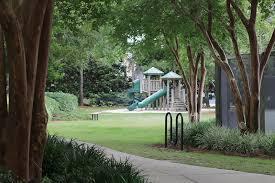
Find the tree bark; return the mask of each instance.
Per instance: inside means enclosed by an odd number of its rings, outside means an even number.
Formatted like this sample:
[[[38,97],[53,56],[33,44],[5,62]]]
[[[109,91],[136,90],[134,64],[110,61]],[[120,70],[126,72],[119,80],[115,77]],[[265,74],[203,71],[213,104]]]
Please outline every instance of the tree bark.
[[[202,52],[201,55],[201,64],[200,68],[201,70],[200,74],[201,76],[199,88],[198,97],[198,121],[200,121],[201,115],[202,106],[203,102],[203,95],[205,83],[207,71],[205,65],[205,61],[204,52]]]
[[[6,119],[8,115],[7,106],[7,100],[6,85],[7,87],[6,78],[6,66],[4,58],[4,39],[2,29],[0,25],[0,120],[0,147],[4,147],[2,148],[0,148],[0,164],[4,164],[5,149],[6,149],[4,142],[6,141],[5,138],[5,134],[4,134],[6,127]]]
[[[28,178],[29,170],[28,164],[29,158],[28,154],[29,154],[30,123],[28,120],[27,113],[28,109],[27,102],[27,86],[26,69],[25,50],[24,46],[23,37],[20,24],[13,11],[8,12],[11,19],[7,25],[7,30],[5,30],[6,36],[5,34],[7,45],[7,56],[9,63],[9,79],[10,83],[9,88],[9,114],[8,127],[7,132],[8,136],[7,138],[10,144],[7,148],[6,158],[5,159],[8,167],[12,170],[20,177]]]
[[[83,94],[84,86],[84,76],[83,69],[81,66],[80,70],[80,74],[79,72],[80,76],[80,92],[79,95],[80,99],[79,103],[80,101],[80,106],[83,106],[84,104],[83,99],[84,101],[84,92]]]
[[[189,119],[191,123],[199,122],[200,119],[199,116],[200,109],[202,105],[202,98],[199,98],[199,94],[197,94],[198,86],[198,76],[199,64],[202,60],[201,56],[202,57],[201,53],[198,53],[196,57],[196,61],[194,61],[194,54],[190,45],[188,44],[187,43],[186,49],[188,57],[187,57],[189,64],[189,77],[187,78],[185,71],[183,68],[180,57],[179,48],[179,42],[177,37],[176,36],[174,42],[174,46],[172,46],[170,42],[166,37],[165,35],[164,35],[166,42],[174,57],[177,65],[181,73],[186,90],[187,94]],[[203,92],[205,81],[203,82],[201,86],[202,88],[202,92]],[[205,72],[201,74],[203,75],[206,74],[205,70],[200,70]],[[204,62],[204,60],[202,64],[206,64]],[[205,80],[205,76],[204,75],[204,79]]]
[[[49,55],[50,35],[51,35],[52,17],[53,5],[52,0],[49,0],[46,10],[44,19],[40,41],[39,46],[38,62],[37,71],[36,80],[34,100],[33,109],[33,114],[31,132],[31,143],[30,160],[29,164],[30,168],[30,179],[37,183],[41,181],[42,175],[42,168],[44,149],[46,143],[47,137],[47,131],[46,133],[48,118],[47,112],[45,106],[45,93],[47,73]]]
[[[46,79],[48,58],[50,30],[51,30],[52,8],[52,0],[38,1],[40,0],[25,0],[12,4],[6,1],[0,0],[0,25],[3,29],[6,43],[5,47],[7,54],[8,71],[2,58],[3,45],[0,43],[0,106],[0,124],[3,125],[2,121],[6,121],[5,129],[1,126],[0,143],[0,154],[1,152],[0,164],[6,168],[11,170],[20,178],[27,182],[31,179],[35,182],[40,182],[41,176],[41,171],[43,156],[43,151],[46,140],[46,132],[47,116],[45,106],[44,95]],[[9,104],[8,109],[2,106],[7,106],[6,93],[6,73],[8,73],[9,79]]]
[[[252,92],[250,104],[250,121],[248,121],[249,127],[249,131],[251,132],[255,132],[258,130],[260,119],[260,86],[261,82],[260,73],[260,62],[258,49],[258,45],[256,31],[255,26],[254,24],[250,24],[248,30],[249,40],[250,44],[251,64],[251,90]]]
[[[235,31],[235,18],[232,11],[230,0],[227,0],[227,11],[229,18],[229,25],[227,29],[230,35],[230,36],[235,54],[239,70],[240,70],[241,79],[243,87],[244,95],[245,112],[245,116],[246,122],[250,121],[250,104],[251,94],[250,83],[248,78],[248,74],[245,68],[244,62],[241,55],[238,44],[237,37]],[[247,127],[250,128],[249,125],[249,123],[247,123]]]

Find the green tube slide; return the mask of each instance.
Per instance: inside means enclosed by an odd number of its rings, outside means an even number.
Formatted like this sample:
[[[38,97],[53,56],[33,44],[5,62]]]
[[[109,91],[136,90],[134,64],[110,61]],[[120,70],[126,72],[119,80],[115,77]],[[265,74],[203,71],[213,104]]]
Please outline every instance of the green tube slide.
[[[128,108],[129,111],[132,111],[138,108],[143,108],[154,102],[160,98],[166,95],[167,94],[167,90],[165,88],[163,89],[162,89],[150,96],[145,99],[141,102],[135,102],[131,105]]]
[[[166,95],[167,94],[167,90],[166,89],[162,89],[152,95],[148,97],[141,102],[138,103],[138,108],[143,108],[154,102],[160,98]]]

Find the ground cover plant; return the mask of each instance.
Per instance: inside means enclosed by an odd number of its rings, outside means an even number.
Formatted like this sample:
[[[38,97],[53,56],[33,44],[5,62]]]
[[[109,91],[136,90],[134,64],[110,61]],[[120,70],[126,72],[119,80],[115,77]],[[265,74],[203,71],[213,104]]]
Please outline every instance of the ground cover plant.
[[[275,156],[275,135],[266,135],[262,133],[250,134],[241,134],[240,130],[234,129],[229,129],[216,126],[215,122],[211,121],[207,122],[195,124],[184,124],[183,143],[186,147],[196,148],[202,150],[206,150],[222,152],[228,154],[242,155],[249,156],[267,156],[271,157]],[[175,138],[175,133],[173,133],[173,138]]]
[[[95,147],[89,147],[79,144],[74,141],[66,141],[63,139],[53,136],[49,136],[45,150],[45,154],[43,164],[43,179],[42,183],[62,183],[67,182],[104,183],[143,183],[147,182],[141,172],[135,168],[129,162],[125,161],[117,161],[111,158],[107,158],[103,152],[99,149]],[[24,183],[15,179],[15,177],[12,173],[8,171],[0,170],[0,183]]]
[[[49,132],[50,134],[54,134],[68,138],[75,138],[85,142],[89,142],[94,143],[114,149],[119,151],[154,159],[169,160],[174,162],[202,166],[211,167],[248,172],[275,175],[275,160],[266,158],[246,157],[224,155],[224,154],[211,151],[180,151],[173,149],[166,149],[159,146],[160,144],[164,144],[164,114],[152,114],[148,113],[138,114],[118,114],[104,113],[99,115],[99,121],[91,121],[87,120],[50,122],[48,126]],[[189,136],[189,143],[193,143],[193,140],[196,133],[200,133],[200,128],[199,126],[191,131]],[[202,116],[202,121],[213,121],[214,114],[206,114],[205,112]],[[184,120],[187,121],[188,116],[184,113]],[[173,118],[175,118],[175,114],[173,114]],[[158,144],[157,147],[153,144]]]

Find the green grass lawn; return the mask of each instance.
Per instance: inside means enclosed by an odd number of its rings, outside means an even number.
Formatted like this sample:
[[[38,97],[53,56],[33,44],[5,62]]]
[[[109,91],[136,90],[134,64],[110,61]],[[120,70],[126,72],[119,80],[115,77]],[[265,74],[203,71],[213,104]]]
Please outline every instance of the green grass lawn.
[[[229,169],[249,172],[275,175],[275,160],[230,156],[214,153],[184,152],[153,147],[152,144],[160,144],[164,142],[164,114],[100,114],[99,121],[70,121],[49,122],[48,129],[50,133],[68,138],[72,138],[105,146],[120,151],[155,159],[168,160],[175,162],[183,163],[202,166]],[[206,120],[213,118],[213,114],[205,114],[202,118]]]
[[[91,113],[94,112],[100,112],[106,110],[121,108],[122,107],[96,107],[90,108],[92,107],[80,107],[75,110],[76,111],[68,112],[59,111],[59,113],[54,115],[52,120],[55,121],[73,121],[86,120],[90,120],[91,118]]]

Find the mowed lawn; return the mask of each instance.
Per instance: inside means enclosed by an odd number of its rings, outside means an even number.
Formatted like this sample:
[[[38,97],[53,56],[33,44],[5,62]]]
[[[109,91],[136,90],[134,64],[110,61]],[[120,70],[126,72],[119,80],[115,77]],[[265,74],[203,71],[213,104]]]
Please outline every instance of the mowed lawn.
[[[228,156],[216,153],[188,152],[183,152],[174,150],[170,150],[162,148],[152,147],[153,144],[164,144],[164,114],[139,114],[100,114],[99,121],[66,121],[50,122],[48,126],[49,133],[52,135],[56,135],[102,145],[116,150],[150,158],[164,160],[201,166],[220,168],[256,173],[268,174],[275,175],[275,160],[254,158],[249,158],[233,156]],[[214,114],[206,114],[202,116],[203,120],[208,120],[214,118]]]

